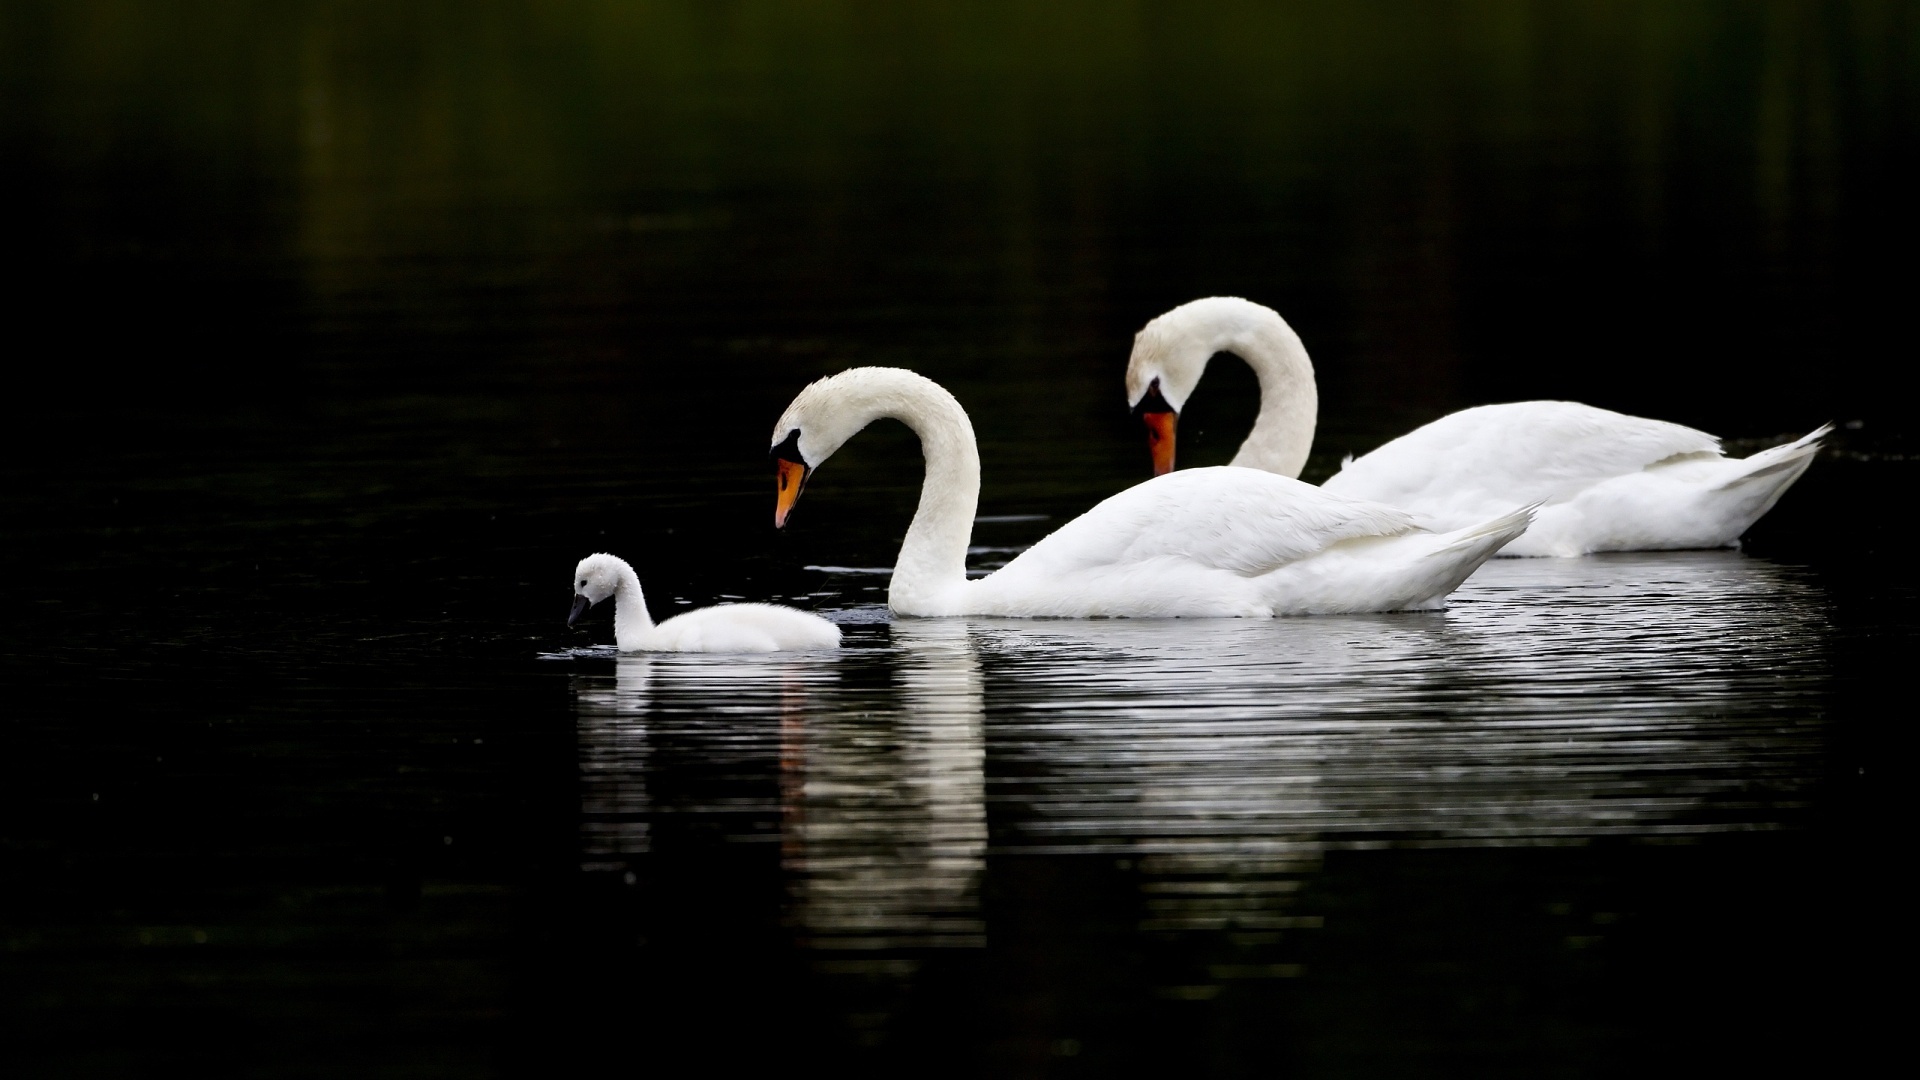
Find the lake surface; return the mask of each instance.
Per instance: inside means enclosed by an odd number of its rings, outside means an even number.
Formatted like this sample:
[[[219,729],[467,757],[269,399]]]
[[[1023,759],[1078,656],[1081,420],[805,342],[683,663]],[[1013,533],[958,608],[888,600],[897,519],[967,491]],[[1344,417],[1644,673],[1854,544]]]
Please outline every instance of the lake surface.
[[[1877,987],[1899,972],[1908,674],[1919,611],[1902,505],[1913,489],[1910,338],[1920,23],[1908,5],[1334,5],[1091,5],[641,4],[199,7],[94,1],[0,10],[0,183],[15,214],[1,539],[10,569],[0,633],[0,1061],[10,1075],[507,1075],[834,1067],[853,1075],[1598,1076],[1641,1070],[1860,1072],[1900,1031]],[[918,451],[898,424],[864,432],[817,474],[787,530],[770,528],[769,424],[806,381],[859,362],[911,366],[955,390],[979,430],[985,481],[972,565],[987,571],[1148,469],[1120,384],[1132,331],[1176,302],[1239,294],[1281,309],[1314,352],[1323,404],[1310,478],[1416,424],[1481,401],[1569,397],[1714,430],[1741,454],[1835,420],[1832,446],[1738,550],[1490,562],[1439,612],[1276,620],[891,620],[884,585],[921,478]],[[567,570],[596,549],[634,561],[656,616],[729,599],[780,599],[842,623],[838,653],[741,658],[616,656],[604,611],[566,630]],[[1253,417],[1251,374],[1220,359],[1181,424],[1183,463],[1222,463]]]

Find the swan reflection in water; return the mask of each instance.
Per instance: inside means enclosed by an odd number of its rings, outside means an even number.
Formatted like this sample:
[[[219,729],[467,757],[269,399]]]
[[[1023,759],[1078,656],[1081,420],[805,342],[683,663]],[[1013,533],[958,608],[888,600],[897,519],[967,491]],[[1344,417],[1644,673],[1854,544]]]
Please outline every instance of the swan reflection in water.
[[[647,728],[649,658],[642,653],[619,656],[614,678],[575,677],[574,685],[581,800],[580,825],[581,865],[582,870],[629,872],[630,863],[650,850],[650,812],[646,784],[649,755]]]
[[[1826,683],[1824,597],[1800,572],[1731,552],[1498,561],[1482,569],[1444,613],[1168,624],[972,620],[987,670],[995,752],[1043,778],[1023,786],[1021,832],[1026,843],[1094,845],[1120,851],[1287,848],[1305,835],[1320,843],[1472,844],[1553,843],[1616,834],[1649,835],[1781,824],[1764,806],[1748,804],[1756,788],[1787,798],[1805,777]]]
[[[613,686],[580,691],[586,864],[645,847],[645,748],[637,724],[706,725],[714,737],[770,739],[779,758],[781,844],[797,929],[811,947],[853,953],[981,941],[978,887],[987,852],[986,734],[993,742],[994,852],[1103,854],[1137,871],[1148,929],[1221,928],[1258,935],[1315,923],[1290,898],[1327,850],[1417,846],[1570,845],[1607,837],[1665,840],[1794,825],[1804,789],[1816,776],[1827,688],[1826,599],[1807,573],[1727,551],[1494,561],[1472,578],[1445,612],[1265,620],[901,620],[833,659],[651,661],[652,669],[624,660]]]
[[[987,848],[981,670],[964,626],[948,620],[899,622],[892,630],[900,700],[892,709],[863,708],[858,699],[794,716],[782,726],[783,850],[801,925],[816,948],[862,950],[983,945],[978,890]]]
[[[894,628],[893,648],[866,649],[865,656],[891,670],[899,686],[843,687],[839,663],[859,647],[837,654],[760,657],[621,656],[613,678],[583,676],[577,680],[583,870],[626,870],[649,850],[649,820],[657,810],[647,798],[648,728],[715,752],[753,757],[756,741],[777,751],[779,856],[788,880],[791,918],[803,946],[846,956],[836,968],[890,970],[904,962],[880,951],[979,945],[984,941],[977,894],[987,840],[984,792],[981,675],[964,626],[934,620]],[[675,812],[722,813],[740,806],[707,805],[675,808]]]
[[[996,776],[1013,775],[995,790],[996,851],[1103,852],[1138,860],[1155,926],[1270,929],[1314,923],[1286,910],[1288,896],[1328,849],[1425,846],[1567,845],[1608,837],[1672,839],[1792,825],[1805,787],[1816,777],[1827,681],[1825,597],[1804,572],[1729,552],[1686,552],[1549,560],[1499,560],[1484,567],[1441,613],[1171,624],[972,621],[986,671]]]

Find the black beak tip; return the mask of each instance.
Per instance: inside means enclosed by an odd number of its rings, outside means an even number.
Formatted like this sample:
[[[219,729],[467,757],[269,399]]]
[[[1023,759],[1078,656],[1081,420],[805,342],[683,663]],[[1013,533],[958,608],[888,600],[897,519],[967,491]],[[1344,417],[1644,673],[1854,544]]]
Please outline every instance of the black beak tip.
[[[584,595],[575,595],[567,620],[567,626],[571,628],[592,604]]]
[[[1160,389],[1158,377],[1154,377],[1140,401],[1133,409],[1134,415],[1138,417],[1153,413],[1171,413],[1176,411],[1166,400]]]

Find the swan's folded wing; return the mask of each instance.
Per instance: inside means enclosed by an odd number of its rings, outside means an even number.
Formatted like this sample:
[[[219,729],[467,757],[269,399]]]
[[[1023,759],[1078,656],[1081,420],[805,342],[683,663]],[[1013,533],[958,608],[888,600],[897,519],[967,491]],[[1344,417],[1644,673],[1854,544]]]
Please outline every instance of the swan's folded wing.
[[[1718,439],[1682,425],[1622,414],[1573,402],[1537,401],[1475,407],[1452,414],[1394,440],[1349,463],[1324,485],[1332,492],[1431,512],[1430,500],[1452,501],[1479,495],[1499,505],[1555,500],[1610,478],[1637,472],[1661,461],[1692,454],[1719,454]]]
[[[1167,558],[1254,577],[1320,552],[1336,543],[1365,537],[1398,535],[1417,529],[1413,516],[1391,507],[1352,500],[1288,478],[1252,469],[1220,467],[1178,471],[1143,483],[1112,496],[1035,545],[1000,573],[1028,571],[1058,574],[1143,564]]]

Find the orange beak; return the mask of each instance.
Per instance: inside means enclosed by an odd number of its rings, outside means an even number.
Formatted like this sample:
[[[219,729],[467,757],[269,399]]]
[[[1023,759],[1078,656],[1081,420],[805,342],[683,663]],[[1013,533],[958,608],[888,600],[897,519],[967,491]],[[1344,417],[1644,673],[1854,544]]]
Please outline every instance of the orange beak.
[[[786,459],[776,459],[776,478],[777,482],[775,524],[776,528],[782,528],[804,486],[808,470],[804,464]]]
[[[1149,444],[1155,476],[1163,475],[1173,470],[1175,457],[1175,436],[1178,414],[1172,411],[1146,411],[1139,414],[1147,427]]]

